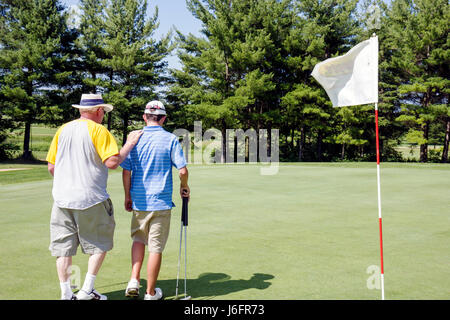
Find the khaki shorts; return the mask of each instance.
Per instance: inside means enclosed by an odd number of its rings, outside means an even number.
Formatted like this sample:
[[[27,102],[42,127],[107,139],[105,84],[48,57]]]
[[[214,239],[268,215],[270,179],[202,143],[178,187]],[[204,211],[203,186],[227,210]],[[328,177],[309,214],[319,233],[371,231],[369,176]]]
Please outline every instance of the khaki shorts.
[[[115,222],[113,212],[112,200],[108,199],[100,203],[89,208],[83,210],[60,208],[54,204],[51,215],[50,228],[50,244],[49,249],[51,252],[52,256],[72,256],[76,254],[78,245],[80,245],[83,253],[88,254],[96,254],[108,251],[113,248],[113,238],[115,226]]]
[[[131,222],[131,236],[133,240],[148,245],[148,251],[155,253],[162,253],[165,247],[169,234],[171,214],[171,210],[147,211],[139,211],[133,210],[133,214]]]

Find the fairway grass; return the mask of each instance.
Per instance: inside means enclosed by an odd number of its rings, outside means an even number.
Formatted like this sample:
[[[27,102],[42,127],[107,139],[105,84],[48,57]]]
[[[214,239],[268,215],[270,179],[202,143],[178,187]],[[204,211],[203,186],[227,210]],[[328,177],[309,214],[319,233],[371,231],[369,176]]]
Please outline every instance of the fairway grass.
[[[380,265],[376,173],[376,165],[372,163],[299,163],[281,164],[276,175],[260,175],[261,166],[244,164],[189,166],[191,194],[189,209],[187,291],[194,299],[296,299],[364,299],[381,299],[380,290],[368,288],[374,283],[368,270]],[[383,223],[385,290],[386,299],[450,299],[450,275],[450,165],[381,163],[381,192]],[[59,299],[60,294],[54,259],[48,251],[52,180],[0,184],[0,299]],[[123,194],[120,169],[110,172],[108,189],[115,207],[116,230],[114,248],[107,256],[96,281],[96,288],[110,299],[126,299],[123,294],[130,275],[130,214],[123,209]],[[173,299],[175,294],[180,226],[181,202],[176,187],[170,232],[157,285],[162,289],[167,300]],[[73,261],[82,286],[87,268],[87,256],[78,251]],[[141,285],[145,286],[146,272],[143,266]],[[174,185],[178,186],[178,178],[174,170]]]
[[[3,185],[14,184],[28,182],[44,180],[50,180],[53,178],[49,175],[47,164],[16,164],[12,163],[8,164],[0,163],[0,186]]]

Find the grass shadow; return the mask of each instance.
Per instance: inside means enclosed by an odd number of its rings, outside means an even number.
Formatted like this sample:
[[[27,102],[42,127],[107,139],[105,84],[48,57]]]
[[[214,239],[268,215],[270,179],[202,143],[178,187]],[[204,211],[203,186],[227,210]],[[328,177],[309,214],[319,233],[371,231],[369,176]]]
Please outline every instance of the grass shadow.
[[[33,157],[28,159],[20,156],[19,157],[12,159],[5,159],[0,161],[0,164],[9,165],[42,165],[47,164],[47,161],[41,160],[38,159],[33,156]]]
[[[196,279],[186,279],[187,294],[194,299],[211,299],[217,297],[225,296],[231,293],[251,289],[256,289],[263,290],[268,288],[272,283],[266,280],[274,279],[274,276],[269,274],[255,273],[248,279],[239,279],[233,280],[230,275],[223,273],[203,273]],[[176,279],[170,279],[168,280],[157,280],[157,286],[163,290],[164,299],[171,300],[175,299],[176,287]],[[124,295],[126,283],[124,283],[123,289],[118,291],[102,292],[111,300],[124,300],[128,299]],[[184,297],[184,278],[180,278],[178,285],[178,291],[179,297]],[[141,279],[140,295],[139,299],[143,299],[147,283],[145,279]]]

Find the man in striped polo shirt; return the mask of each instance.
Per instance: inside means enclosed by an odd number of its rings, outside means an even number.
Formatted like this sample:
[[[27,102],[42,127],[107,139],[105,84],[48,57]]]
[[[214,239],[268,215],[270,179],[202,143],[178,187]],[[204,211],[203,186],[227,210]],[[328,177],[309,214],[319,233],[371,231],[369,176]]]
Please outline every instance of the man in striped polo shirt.
[[[146,106],[143,117],[147,126],[143,128],[143,133],[139,141],[122,164],[123,172],[123,182],[125,194],[125,209],[133,213],[131,223],[131,236],[133,240],[132,249],[132,269],[131,278],[124,293],[128,297],[139,297],[139,290],[140,272],[145,254],[145,248],[147,244],[149,253],[147,268],[147,287],[144,300],[158,300],[162,298],[162,290],[155,287],[161,264],[162,254],[169,234],[171,210],[174,205],[172,201],[173,184],[172,179],[172,165],[179,170],[180,184],[180,195],[189,197],[190,191],[188,184],[188,171],[186,167],[186,161],[182,149],[176,136],[164,130],[162,126],[167,117],[164,105],[159,101],[151,101]]]

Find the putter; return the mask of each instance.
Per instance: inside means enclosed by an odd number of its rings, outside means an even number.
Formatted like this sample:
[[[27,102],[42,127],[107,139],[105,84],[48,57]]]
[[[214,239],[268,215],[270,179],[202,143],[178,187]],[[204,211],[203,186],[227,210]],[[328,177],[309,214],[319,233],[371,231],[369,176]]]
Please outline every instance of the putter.
[[[184,285],[184,297],[179,300],[191,300],[191,296],[188,296],[186,291],[187,289],[186,282],[187,284],[187,237],[188,215],[188,203],[189,197],[182,197],[183,202],[182,207],[181,223],[180,236],[180,241],[178,261],[177,281],[176,284],[176,294],[175,299],[178,299],[178,292],[179,274],[180,270],[181,250],[183,230],[184,228],[184,246],[185,250],[184,255],[185,272]]]

